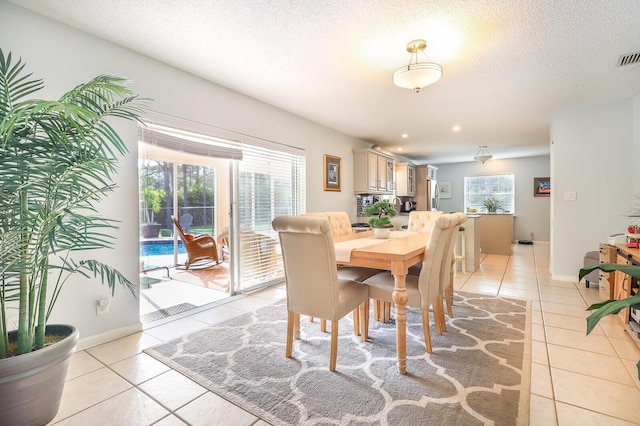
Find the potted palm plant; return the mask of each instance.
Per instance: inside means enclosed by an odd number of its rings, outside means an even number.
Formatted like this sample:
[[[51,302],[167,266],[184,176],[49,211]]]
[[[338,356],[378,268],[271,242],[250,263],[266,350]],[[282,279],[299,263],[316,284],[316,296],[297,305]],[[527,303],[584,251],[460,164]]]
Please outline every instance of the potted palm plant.
[[[138,120],[144,104],[121,77],[100,76],[67,92],[58,100],[26,99],[44,87],[43,81],[25,73],[21,58],[13,64],[11,52],[6,57],[0,49],[0,224],[0,419],[3,424],[46,424],[57,414],[69,360],[78,339],[78,331],[71,325],[50,325],[48,319],[65,282],[73,275],[98,277],[114,291],[120,284],[135,294],[134,284],[117,270],[98,260],[85,258],[90,250],[111,248],[115,221],[102,217],[95,206],[115,189],[112,177],[116,172],[119,158],[127,152],[127,147],[106,119]]]
[[[364,216],[373,216],[369,221],[370,226],[374,229],[374,235],[378,238],[388,238],[393,227],[390,218],[397,216],[397,210],[394,209],[388,201],[379,201],[364,209]]]

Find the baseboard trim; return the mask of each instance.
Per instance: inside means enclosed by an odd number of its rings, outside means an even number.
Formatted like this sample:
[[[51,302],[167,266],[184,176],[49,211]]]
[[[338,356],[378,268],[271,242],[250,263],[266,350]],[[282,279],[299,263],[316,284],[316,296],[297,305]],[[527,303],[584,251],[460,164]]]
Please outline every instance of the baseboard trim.
[[[552,273],[552,278],[553,280],[562,281],[573,282],[577,282],[577,274],[574,276],[554,275]]]
[[[138,322],[131,325],[112,330],[99,334],[80,339],[75,350],[82,350],[114,340],[123,337],[142,331],[142,322]]]

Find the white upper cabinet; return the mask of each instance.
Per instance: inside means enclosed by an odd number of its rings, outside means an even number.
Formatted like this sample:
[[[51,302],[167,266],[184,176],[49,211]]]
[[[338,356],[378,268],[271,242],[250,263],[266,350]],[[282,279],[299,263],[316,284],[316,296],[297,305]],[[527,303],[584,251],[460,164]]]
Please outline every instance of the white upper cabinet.
[[[395,165],[396,171],[396,190],[395,192],[396,196],[410,196],[412,197],[416,195],[416,170],[414,165],[407,163],[399,163]]]
[[[395,186],[395,159],[391,156],[375,151],[367,149],[353,151],[354,159],[354,193],[388,194],[393,193]]]

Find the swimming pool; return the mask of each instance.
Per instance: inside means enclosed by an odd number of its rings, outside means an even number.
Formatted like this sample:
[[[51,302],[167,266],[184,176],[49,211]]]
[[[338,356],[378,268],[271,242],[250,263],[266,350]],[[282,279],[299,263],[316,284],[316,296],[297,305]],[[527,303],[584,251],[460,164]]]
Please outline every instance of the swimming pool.
[[[154,256],[163,255],[172,255],[174,247],[173,241],[146,241],[140,243],[140,257]],[[181,254],[187,253],[182,243],[178,241],[178,253]]]

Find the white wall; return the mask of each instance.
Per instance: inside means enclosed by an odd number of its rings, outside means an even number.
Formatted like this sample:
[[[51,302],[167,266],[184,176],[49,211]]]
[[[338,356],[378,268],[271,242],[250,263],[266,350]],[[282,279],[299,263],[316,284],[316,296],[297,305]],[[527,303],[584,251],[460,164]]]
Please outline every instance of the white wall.
[[[531,239],[531,232],[535,233],[533,238],[538,241],[550,241],[550,197],[533,197],[533,177],[546,177],[550,175],[550,156],[538,156],[525,158],[490,160],[483,164],[476,161],[470,162],[450,164],[438,164],[437,181],[451,181],[451,187],[452,199],[440,199],[440,210],[447,211],[464,211],[464,177],[503,174],[514,174],[515,190],[514,240]],[[552,189],[555,184],[552,180]]]
[[[151,105],[153,110],[259,138],[305,149],[307,160],[307,211],[342,210],[355,213],[352,177],[352,150],[370,145],[346,136],[302,118],[213,84],[117,46],[7,3],[0,1],[0,38],[4,53],[12,52],[15,57],[22,57],[35,77],[44,79],[46,88],[37,97],[54,98],[97,75],[109,73],[123,75],[132,80],[132,85],[142,96],[154,99]],[[116,267],[132,280],[138,281],[138,239],[137,130],[135,124],[119,122],[116,126],[131,152],[122,162],[118,181],[120,188],[100,208],[102,214],[120,220],[122,225],[116,235],[117,240],[116,249],[102,254],[101,259]],[[95,313],[95,300],[110,295],[106,288],[86,280],[77,279],[70,282],[64,290],[52,316],[52,322],[70,323],[77,326],[83,338],[117,332],[139,327],[138,302],[119,288],[112,300],[109,314],[97,317]],[[342,192],[323,192],[322,158],[324,153],[342,157],[343,179]]]
[[[578,270],[583,264],[584,252],[598,249],[599,242],[606,241],[607,235],[625,231],[630,220],[625,216],[632,207],[634,193],[638,193],[637,162],[639,117],[638,106],[640,102],[632,98],[569,108],[554,113],[551,125],[551,161],[553,224],[551,240],[552,254],[552,275],[558,279],[577,279]],[[564,201],[564,192],[577,192],[576,201]]]

